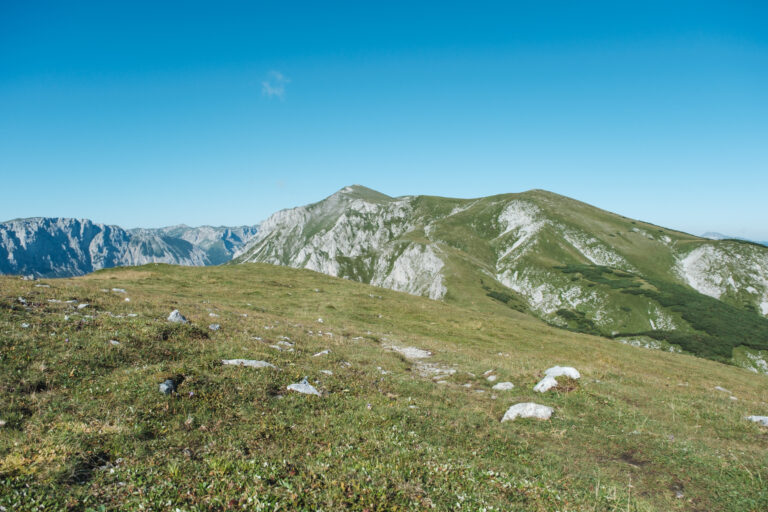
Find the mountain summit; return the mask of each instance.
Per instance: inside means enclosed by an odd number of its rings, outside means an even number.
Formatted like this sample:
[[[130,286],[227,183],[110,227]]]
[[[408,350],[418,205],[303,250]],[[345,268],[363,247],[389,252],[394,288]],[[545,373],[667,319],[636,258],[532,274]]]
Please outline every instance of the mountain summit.
[[[342,189],[320,202],[277,212],[260,225],[260,232],[245,247],[234,262],[264,262],[301,268],[469,306],[491,302],[508,314],[531,313],[553,325],[655,347],[686,351],[721,360],[737,359],[756,370],[762,369],[768,343],[768,248],[737,240],[708,240],[614,214],[555,193],[539,190],[474,199],[410,196],[393,198],[356,184]]]

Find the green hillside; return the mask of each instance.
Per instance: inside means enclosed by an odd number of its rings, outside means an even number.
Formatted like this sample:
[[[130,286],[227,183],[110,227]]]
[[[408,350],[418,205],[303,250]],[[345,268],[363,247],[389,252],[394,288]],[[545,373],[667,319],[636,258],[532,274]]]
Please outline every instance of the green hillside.
[[[304,268],[482,310],[489,308],[516,317],[522,312],[532,314],[557,327],[624,340],[643,340],[648,345],[745,365],[755,371],[768,372],[768,247],[732,240],[709,240],[613,214],[567,197],[540,190],[468,200],[425,196],[388,197],[360,186],[347,187],[319,203],[276,213],[261,225],[259,234],[234,262],[262,262]]]
[[[436,301],[308,271],[261,264],[190,268],[156,265],[106,270],[76,279],[28,281],[0,276],[0,505],[7,510],[496,510],[588,510],[592,511],[713,510],[758,511],[768,509],[768,430],[746,419],[750,415],[768,415],[768,377],[689,355],[647,350],[550,326],[520,311],[519,297],[486,276],[473,295]],[[655,288],[653,278],[570,266],[556,272],[610,288],[646,291],[664,305],[668,288]],[[536,402],[555,409],[550,420],[521,419],[500,423],[507,408],[519,402]],[[561,379],[557,388],[541,395],[531,390],[547,368],[572,365],[582,373],[579,380]],[[474,266],[459,257],[451,260],[450,275],[461,283],[470,283]],[[276,368],[224,367],[222,359],[264,360]],[[302,395],[286,388],[306,376],[323,396]],[[410,347],[432,352],[430,357],[410,360],[394,349]],[[161,395],[158,385],[169,377],[178,383],[177,394]],[[191,321],[186,325],[170,323],[165,318],[176,308]],[[508,380],[513,390],[497,391],[491,386]]]

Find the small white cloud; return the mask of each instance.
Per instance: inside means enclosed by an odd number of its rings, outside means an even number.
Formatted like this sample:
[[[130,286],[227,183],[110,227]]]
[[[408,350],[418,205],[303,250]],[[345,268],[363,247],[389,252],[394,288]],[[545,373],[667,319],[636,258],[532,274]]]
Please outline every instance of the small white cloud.
[[[285,96],[286,86],[291,80],[281,72],[274,70],[267,72],[267,77],[262,83],[262,94],[268,97],[276,97],[282,100]]]

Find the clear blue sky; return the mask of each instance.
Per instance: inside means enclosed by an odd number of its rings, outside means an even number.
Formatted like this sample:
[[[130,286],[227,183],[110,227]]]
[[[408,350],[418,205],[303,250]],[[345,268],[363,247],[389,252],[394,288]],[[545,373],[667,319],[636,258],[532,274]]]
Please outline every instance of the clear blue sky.
[[[313,202],[355,182],[392,195],[423,194],[469,197],[544,188],[632,217],[696,233],[709,230],[768,240],[768,5],[765,1],[513,2],[237,2],[153,1],[41,2],[0,2],[0,220],[31,216],[84,217],[128,227],[142,226],[256,223],[278,209]]]

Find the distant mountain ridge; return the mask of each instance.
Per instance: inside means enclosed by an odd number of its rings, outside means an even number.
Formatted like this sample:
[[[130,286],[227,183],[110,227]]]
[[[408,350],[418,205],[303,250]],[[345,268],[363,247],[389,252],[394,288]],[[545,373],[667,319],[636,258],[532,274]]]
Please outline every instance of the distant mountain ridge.
[[[741,237],[733,236],[728,235],[717,232],[705,232],[700,237],[715,240],[738,240],[756,243],[761,245],[768,246],[768,241],[763,241],[753,240]]]
[[[277,212],[261,224],[260,231],[232,262],[261,262],[311,269],[319,272],[464,305],[493,302],[511,314],[526,312],[560,327],[621,339],[626,342],[671,349],[680,349],[721,360],[744,359],[743,349],[761,361],[751,368],[768,370],[768,248],[736,240],[713,241],[627,218],[554,193],[538,190],[473,199],[458,199],[427,196],[390,197],[362,186],[349,186],[320,202]]]
[[[33,275],[39,277],[65,277],[81,275],[104,268],[138,265],[149,263],[165,263],[192,266],[212,265],[226,262],[247,242],[257,233],[258,226],[224,227],[203,226],[194,228],[182,225],[156,229],[135,229],[127,230],[120,227],[96,223],[86,219],[36,217],[9,221],[0,223],[0,274],[12,274]]]

